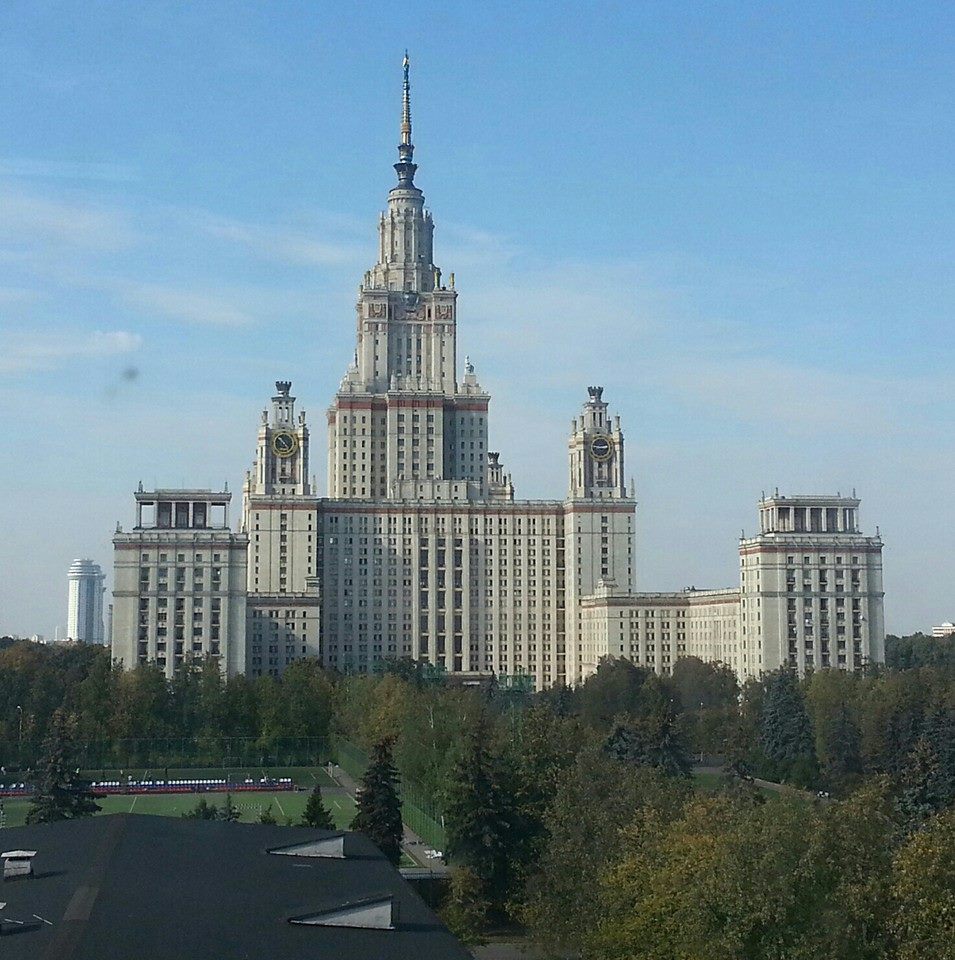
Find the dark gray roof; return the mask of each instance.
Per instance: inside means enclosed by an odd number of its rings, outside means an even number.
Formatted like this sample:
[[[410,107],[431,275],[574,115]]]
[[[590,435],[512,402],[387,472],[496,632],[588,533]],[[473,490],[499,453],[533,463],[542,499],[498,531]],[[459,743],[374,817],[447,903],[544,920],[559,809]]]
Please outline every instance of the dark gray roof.
[[[34,877],[0,883],[2,930],[0,954],[5,958],[64,960],[185,960],[276,957],[285,960],[367,960],[464,960],[470,956],[370,841],[358,834],[346,834],[345,859],[273,855],[267,850],[336,835],[312,829],[122,814],[2,830],[3,849],[35,849]],[[322,914],[345,905],[390,896],[398,903],[397,927],[389,931],[292,924],[289,919]]]

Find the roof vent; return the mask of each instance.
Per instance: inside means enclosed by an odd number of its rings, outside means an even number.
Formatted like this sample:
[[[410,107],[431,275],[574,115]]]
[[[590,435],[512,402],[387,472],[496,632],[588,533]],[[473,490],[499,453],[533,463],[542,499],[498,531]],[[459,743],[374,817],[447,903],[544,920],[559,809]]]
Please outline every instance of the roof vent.
[[[1,853],[0,857],[3,861],[3,880],[33,875],[33,867],[32,862],[38,851],[33,850],[13,850]]]
[[[345,846],[345,833],[340,833],[323,838],[286,846],[271,848],[267,851],[269,854],[305,857],[317,857],[342,859],[346,857]]]
[[[398,905],[392,896],[388,895],[347,902],[318,912],[289,919],[291,924],[331,927],[343,927],[357,929],[370,929],[385,930],[396,929],[398,922]]]

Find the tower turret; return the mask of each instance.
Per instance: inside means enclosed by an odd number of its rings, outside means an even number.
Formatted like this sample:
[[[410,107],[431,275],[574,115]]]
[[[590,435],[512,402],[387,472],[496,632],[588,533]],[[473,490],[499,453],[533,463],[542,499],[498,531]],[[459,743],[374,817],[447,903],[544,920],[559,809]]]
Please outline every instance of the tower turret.
[[[569,444],[569,461],[570,473],[569,494],[571,498],[605,499],[610,498],[627,499],[624,469],[624,440],[619,416],[611,418],[608,412],[608,405],[602,398],[603,386],[589,386],[588,401],[583,407],[582,414],[572,420]]]

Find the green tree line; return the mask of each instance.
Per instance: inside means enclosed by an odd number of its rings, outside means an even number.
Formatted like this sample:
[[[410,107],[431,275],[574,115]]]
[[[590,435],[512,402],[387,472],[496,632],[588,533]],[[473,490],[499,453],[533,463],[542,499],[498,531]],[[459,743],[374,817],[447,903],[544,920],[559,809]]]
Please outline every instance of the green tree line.
[[[0,715],[10,742],[22,715],[31,737],[43,734],[58,708],[70,717],[77,737],[167,736],[342,736],[377,759],[366,784],[365,830],[385,847],[397,833],[395,800],[382,784],[406,782],[434,797],[444,816],[453,881],[444,916],[458,933],[475,941],[495,927],[520,925],[553,954],[593,958],[656,957],[950,957],[954,935],[952,804],[955,788],[955,674],[950,647],[928,647],[915,638],[889,639],[886,666],[854,674],[824,670],[801,679],[783,669],[739,687],[729,669],[687,657],[665,678],[623,660],[608,660],[581,686],[526,693],[487,683],[470,687],[443,681],[408,662],[390,663],[381,677],[337,676],[308,661],[295,665],[280,679],[222,681],[214,664],[201,664],[168,682],[151,667],[120,674],[100,650],[11,644],[0,651]],[[718,789],[703,791],[689,774],[701,757],[727,770]],[[760,778],[810,791],[786,797],[757,789]]]

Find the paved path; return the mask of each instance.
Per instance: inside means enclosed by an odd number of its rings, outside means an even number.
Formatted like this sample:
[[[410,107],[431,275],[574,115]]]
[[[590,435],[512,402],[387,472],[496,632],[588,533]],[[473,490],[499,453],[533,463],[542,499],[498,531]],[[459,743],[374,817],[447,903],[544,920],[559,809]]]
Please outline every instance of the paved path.
[[[828,800],[828,796],[824,798],[820,798],[810,790],[806,790],[790,785],[758,778],[753,778],[751,783],[767,790],[781,794],[799,795],[813,799],[824,799]],[[728,779],[729,775],[724,767],[693,765],[694,772],[725,775]]]
[[[420,876],[420,870],[425,869],[433,876],[448,876],[449,868],[440,860],[429,859],[424,852],[432,847],[405,824],[402,843],[402,850],[419,866],[414,876]],[[357,800],[358,784],[341,766],[336,764],[326,768],[331,779],[344,789],[352,798]]]

